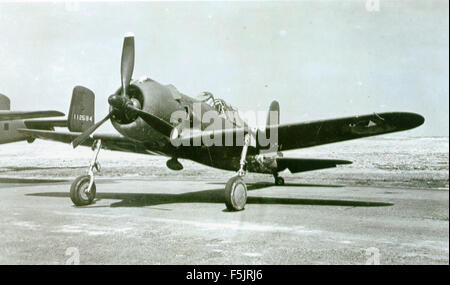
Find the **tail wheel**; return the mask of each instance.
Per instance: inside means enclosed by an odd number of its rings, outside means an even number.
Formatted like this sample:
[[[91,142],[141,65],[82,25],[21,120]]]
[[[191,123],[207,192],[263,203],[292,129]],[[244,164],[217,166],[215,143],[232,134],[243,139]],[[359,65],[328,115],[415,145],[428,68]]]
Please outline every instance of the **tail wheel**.
[[[95,181],[93,184],[90,191],[88,192],[87,192],[89,185],[90,181],[90,177],[89,175],[85,175],[83,176],[77,177],[74,181],[71,186],[70,192],[70,196],[73,203],[77,206],[83,206],[88,205],[92,203],[95,197],[96,193],[96,188]]]
[[[281,177],[275,177],[275,184],[278,185],[284,185],[285,182],[283,178]]]
[[[245,183],[240,176],[233,176],[227,183],[225,189],[225,203],[228,210],[233,211],[239,211],[244,209],[247,201],[247,188]]]

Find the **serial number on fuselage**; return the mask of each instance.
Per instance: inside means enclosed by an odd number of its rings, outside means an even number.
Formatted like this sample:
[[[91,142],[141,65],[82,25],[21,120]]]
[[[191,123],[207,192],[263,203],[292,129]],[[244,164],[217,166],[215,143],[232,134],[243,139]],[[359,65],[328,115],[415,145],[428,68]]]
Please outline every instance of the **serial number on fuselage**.
[[[74,120],[83,121],[89,121],[93,122],[93,116],[80,114],[73,114],[73,118]]]

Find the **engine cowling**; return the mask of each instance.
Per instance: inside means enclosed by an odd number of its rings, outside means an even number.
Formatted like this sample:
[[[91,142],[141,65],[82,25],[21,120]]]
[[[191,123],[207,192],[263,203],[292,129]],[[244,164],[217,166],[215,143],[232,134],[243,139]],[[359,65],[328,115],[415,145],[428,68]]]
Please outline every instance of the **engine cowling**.
[[[171,113],[180,109],[180,104],[173,99],[170,89],[163,85],[151,79],[141,80],[133,81],[128,88],[127,93],[131,103],[137,108],[142,110],[168,122],[170,121]],[[111,121],[115,129],[120,133],[135,140],[142,142],[164,138],[165,136],[153,128],[142,119],[132,112],[118,112],[114,112]],[[120,87],[115,94],[120,95],[122,91]],[[112,111],[114,107],[110,106],[110,111]]]

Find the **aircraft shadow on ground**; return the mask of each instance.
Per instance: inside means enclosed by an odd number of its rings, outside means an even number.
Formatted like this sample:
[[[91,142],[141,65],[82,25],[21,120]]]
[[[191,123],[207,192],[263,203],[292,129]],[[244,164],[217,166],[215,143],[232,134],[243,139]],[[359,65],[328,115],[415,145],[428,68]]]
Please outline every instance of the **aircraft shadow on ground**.
[[[42,184],[51,183],[57,183],[69,181],[66,179],[51,179],[31,178],[25,178],[5,177],[0,177],[0,183],[12,183],[31,184],[37,184],[44,183]]]
[[[97,201],[103,199],[116,199],[121,201],[110,204],[109,207],[140,207],[160,205],[164,204],[187,203],[224,203],[224,188],[215,189],[192,192],[177,194],[155,193],[107,193],[97,192]],[[270,197],[248,197],[247,204],[267,204],[290,205],[304,205],[327,206],[365,207],[372,207],[391,206],[394,204],[390,203],[363,201],[341,200],[319,199],[282,198]],[[69,198],[69,193],[53,192],[40,193],[26,194],[28,196],[61,197]],[[257,183],[248,185],[248,190],[251,191],[266,188],[274,185],[270,183]],[[93,205],[84,207],[104,207]]]
[[[23,167],[9,166],[5,166],[7,167],[2,167],[3,171],[2,169],[0,172],[10,172],[12,171],[17,172],[21,171],[40,170],[52,170],[71,169],[75,169],[86,168],[86,166],[73,166],[67,167],[69,166],[59,167]]]
[[[258,186],[269,187],[318,187],[333,188],[337,188],[344,187],[344,185],[323,184],[318,184],[298,183],[285,183],[284,185],[280,186],[273,184],[275,183],[265,182],[256,182],[252,183],[246,183],[248,187],[248,190],[253,190],[249,188],[252,186],[260,187]],[[211,182],[207,184],[214,185],[226,185],[226,182]]]

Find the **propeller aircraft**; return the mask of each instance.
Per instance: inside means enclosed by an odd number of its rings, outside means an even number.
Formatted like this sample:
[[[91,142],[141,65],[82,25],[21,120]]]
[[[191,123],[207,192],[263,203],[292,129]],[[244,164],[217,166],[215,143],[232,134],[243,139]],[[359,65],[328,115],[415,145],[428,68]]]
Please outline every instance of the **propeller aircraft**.
[[[54,127],[67,127],[67,120],[31,120],[29,119],[42,118],[46,118],[64,116],[64,113],[57,111],[50,110],[40,111],[10,111],[10,100],[6,95],[0,94],[0,144],[3,144],[27,140],[30,144],[36,139],[32,136],[29,136],[23,133],[18,132],[18,129],[28,128],[32,129],[49,130],[54,130]]]
[[[406,112],[389,112],[309,122],[281,124],[279,120],[280,107],[276,100],[270,106],[266,125],[262,128],[251,127],[246,121],[241,119],[237,111],[223,100],[215,98],[211,93],[205,92],[202,98],[192,98],[180,92],[172,85],[164,85],[148,77],[137,80],[132,79],[135,60],[135,43],[133,35],[126,35],[123,42],[121,62],[121,86],[113,94],[108,97],[109,113],[97,123],[93,123],[94,111],[94,93],[87,88],[80,86],[74,87],[68,121],[69,132],[21,129],[21,133],[36,138],[46,139],[69,143],[75,148],[80,145],[91,146],[95,152],[86,175],[80,176],[73,181],[70,191],[71,199],[76,206],[90,205],[96,196],[95,173],[99,168],[97,157],[101,148],[113,150],[155,155],[168,156],[167,167],[173,170],[180,170],[184,168],[178,159],[188,159],[211,167],[237,172],[226,182],[224,199],[227,208],[232,211],[244,210],[247,199],[247,186],[243,179],[247,172],[267,174],[273,175],[276,185],[284,185],[284,180],[278,173],[287,169],[293,173],[334,167],[352,162],[346,160],[326,159],[293,158],[283,157],[282,151],[309,147],[412,129],[423,124],[424,118],[418,114]],[[94,134],[97,128],[109,120],[119,134]]]

